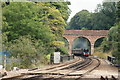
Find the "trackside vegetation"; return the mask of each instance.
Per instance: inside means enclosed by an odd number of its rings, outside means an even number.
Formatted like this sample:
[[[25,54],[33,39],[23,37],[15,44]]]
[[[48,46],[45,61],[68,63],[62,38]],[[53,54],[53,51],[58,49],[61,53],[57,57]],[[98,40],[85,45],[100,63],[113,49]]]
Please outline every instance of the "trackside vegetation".
[[[120,2],[115,3],[113,2],[105,2],[101,4],[98,4],[97,9],[96,7],[95,12],[89,12],[88,10],[84,10],[80,11],[72,18],[70,22],[67,23],[68,18],[70,14],[70,10],[68,6],[69,4],[70,6],[70,2],[35,2],[29,1],[24,3],[20,2],[16,2],[2,3],[2,32],[0,35],[2,35],[2,50],[11,54],[7,56],[11,59],[12,59],[10,64],[7,64],[7,69],[9,68],[10,69],[14,67],[12,66],[16,66],[20,68],[28,68],[39,67],[46,64],[49,64],[50,59],[50,55],[52,55],[56,51],[60,51],[62,55],[67,55],[68,53],[68,47],[69,43],[63,38],[63,33],[65,29],[70,30],[109,30],[109,32],[108,37],[98,41],[95,46],[97,46],[96,51],[100,51],[93,54],[98,55],[102,58],[106,58],[104,57],[109,55],[117,58],[116,63],[120,64],[120,13]]]
[[[116,2],[105,2],[101,4],[98,4],[98,5],[94,12],[89,12],[88,10],[84,10],[80,11],[77,13],[75,15],[71,20],[68,25],[66,29],[71,30],[71,29],[74,30],[109,30],[109,33],[108,38],[104,38],[103,40],[104,41],[100,40],[96,43],[96,45],[97,47],[99,43],[99,47],[94,51],[100,51],[93,54],[98,55],[101,57],[103,57],[109,55],[116,57],[116,63],[119,63],[120,65],[120,47],[119,49],[120,45],[120,2],[114,3]],[[100,54],[102,53],[107,53],[105,54]],[[101,45],[100,43],[102,41]]]
[[[68,18],[69,14],[69,10],[68,5],[70,3],[64,2],[46,2],[48,3],[40,2],[23,2],[25,3],[19,2],[10,2],[9,4],[3,3],[2,2],[3,13],[3,17],[2,15],[3,21],[2,26],[3,46],[3,52],[4,50],[10,53],[9,57],[14,59],[18,59],[21,61],[19,62],[13,63],[12,67],[13,66],[16,66],[22,68],[27,68],[38,67],[42,64],[48,64],[49,62],[49,57],[47,57],[54,53],[53,52],[58,50],[60,51],[62,55],[68,54],[65,48],[64,49],[64,44],[65,44],[62,37],[63,33],[64,29],[65,30],[64,26],[68,25],[67,24],[66,22]]]

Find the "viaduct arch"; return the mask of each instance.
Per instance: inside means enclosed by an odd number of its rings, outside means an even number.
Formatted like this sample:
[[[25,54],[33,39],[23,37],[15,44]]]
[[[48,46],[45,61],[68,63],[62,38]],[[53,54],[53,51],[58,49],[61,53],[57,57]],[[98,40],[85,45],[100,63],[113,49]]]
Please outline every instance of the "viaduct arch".
[[[67,39],[69,44],[69,52],[71,55],[72,51],[72,46],[75,39],[79,37],[84,37],[88,39],[90,43],[91,47],[91,54],[95,53],[94,52],[94,45],[97,39],[104,37],[107,37],[108,33],[108,30],[65,30],[64,33],[63,37]]]

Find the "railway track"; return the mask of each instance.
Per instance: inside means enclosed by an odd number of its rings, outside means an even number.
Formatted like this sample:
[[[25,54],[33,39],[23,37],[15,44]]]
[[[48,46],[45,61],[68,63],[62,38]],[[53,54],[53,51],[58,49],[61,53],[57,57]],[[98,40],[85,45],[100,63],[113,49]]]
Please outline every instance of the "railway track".
[[[49,70],[45,73],[26,73],[28,74],[24,73],[22,75],[15,77],[12,78],[12,80],[17,80],[15,79],[20,80],[38,80],[35,78],[41,78],[41,77],[43,78],[39,80],[58,80],[63,78],[67,76],[78,76],[78,78],[76,80],[83,76],[83,74],[70,74],[80,70],[82,70],[82,69],[87,67],[93,63],[92,59],[90,58],[86,58],[82,61],[78,61],[78,62],[73,64],[66,67],[65,67],[58,69],[53,69],[56,68],[61,67],[66,65],[64,65],[56,67],[48,68],[44,70]],[[69,69],[73,69],[69,71],[66,72],[68,73],[55,73],[55,71],[56,71],[60,72],[57,70],[68,70]],[[29,78],[28,76],[32,76],[30,75],[35,75]],[[5,80],[7,79],[3,79],[1,80]],[[85,74],[88,72],[84,73]],[[9,80],[11,80],[10,78]],[[46,76],[48,77],[45,77]]]
[[[98,62],[96,65],[96,66],[93,67],[93,68],[82,74],[76,79],[74,80],[79,80],[81,78],[85,75],[88,74],[100,66],[101,63],[99,59],[95,58]]]
[[[34,69],[36,70],[32,69],[27,70],[29,71],[41,71],[48,70],[46,71],[54,69],[68,65],[74,63],[78,61],[82,61],[81,60],[83,61],[83,58],[77,58],[77,59],[70,62],[65,63],[60,65],[56,65],[52,67],[43,69],[38,70],[40,69]]]
[[[53,70],[51,72],[50,70],[48,74],[48,72],[46,73],[38,73],[35,75],[41,75],[39,76],[43,75],[47,75],[51,76],[49,75],[56,76],[58,77],[51,77],[43,79],[41,80],[52,80],[56,79],[54,80],[59,79],[65,76],[71,76],[70,73],[76,72],[76,71],[86,67],[92,63],[92,59],[91,58],[87,58],[82,61],[79,61],[75,64],[70,65],[67,67],[59,69],[59,70],[72,69],[74,70],[68,72],[64,74],[64,73],[51,73],[52,72],[53,72]],[[30,74],[27,75],[34,75],[34,72],[33,74],[30,73]],[[54,70],[55,71],[54,72],[56,71],[60,72],[58,70]]]
[[[57,80],[62,78],[66,76],[76,76],[74,75],[69,74],[72,73],[73,73],[86,67],[90,65],[91,63],[92,65],[92,59],[90,58],[86,58],[85,60],[76,64],[63,68],[62,70],[67,69],[71,69],[72,67],[72,71],[68,71],[67,73],[43,73],[39,74],[41,73],[37,74],[40,76],[43,75],[44,76],[45,75],[50,76],[41,80]],[[80,74],[75,74],[78,76],[82,75]],[[51,76],[52,74],[52,78]],[[26,80],[28,80],[27,78]],[[32,75],[32,74],[31,73],[31,75]]]
[[[62,75],[57,77],[52,77],[45,79],[42,80],[59,80],[59,79],[63,80],[61,79],[67,76],[81,76],[81,74],[74,74],[74,75],[70,73],[73,73],[82,69],[90,65],[91,63],[92,65],[92,59],[91,58],[87,58],[87,59],[84,60],[86,61],[76,64],[76,66],[74,66],[66,68],[65,69],[73,68],[73,70],[68,72],[68,73],[63,74],[59,74]]]
[[[49,68],[43,69],[47,71],[42,73],[41,72],[35,73],[22,73],[22,75],[14,78],[12,79],[1,79],[4,80],[66,80],[66,77],[74,77],[74,79],[72,80],[82,80],[80,79],[84,78],[84,76],[88,74],[100,66],[101,62],[99,59],[95,58],[87,58],[85,59],[81,60],[83,61],[77,61],[76,64],[73,60],[74,64],[66,65],[64,64],[63,66],[61,65],[57,67],[58,66]],[[100,76],[102,77],[98,80],[119,80],[117,79],[113,76],[109,79],[106,77]],[[76,72],[81,70],[85,70],[86,68],[86,71],[81,73],[76,73]],[[88,66],[92,66],[89,70],[87,70]],[[67,70],[66,73],[62,73],[64,72],[61,72],[65,70]],[[91,64],[95,64],[93,67]],[[37,72],[36,68],[35,71]],[[96,64],[94,63],[96,62]],[[42,71],[41,69],[40,71]],[[34,69],[33,70],[34,72]]]
[[[11,80],[11,79],[14,80],[16,78],[25,77],[23,76],[30,75],[38,75],[36,76],[41,75],[39,76],[46,74],[54,74],[56,73],[51,73],[49,72],[54,72],[58,70],[60,70],[65,67],[64,66],[66,67],[69,66],[74,65],[80,62],[83,62],[84,60],[84,58],[78,58],[70,62],[64,63],[66,64],[56,65],[55,66],[48,68],[42,69],[42,70],[37,68],[31,69],[30,69],[27,71],[33,72],[44,71],[48,71],[45,73],[22,73],[21,75],[10,77],[12,78],[3,78],[2,80],[10,79]]]
[[[73,66],[74,64],[74,66],[79,63],[83,63],[85,59],[80,57],[80,58],[77,59],[77,60],[70,62],[69,62],[65,64],[60,65],[49,68],[44,69],[40,70],[35,70],[37,71],[32,70],[35,72],[41,71],[45,71],[42,73],[45,74],[43,73],[48,74],[50,73],[51,75],[51,72],[56,72],[57,71],[62,70],[66,67]],[[55,73],[53,73],[53,74],[54,74]]]
[[[98,67],[99,67],[100,64],[100,60],[99,59],[95,59],[98,61],[98,64],[94,67],[86,72],[82,74],[70,74],[73,73],[82,69],[86,67],[87,67],[93,63],[92,59],[90,58],[89,58],[85,60],[85,62],[78,66],[73,70],[65,74],[58,74],[62,76],[60,76],[56,75],[59,77],[52,77],[44,79],[42,80],[60,80],[58,79],[63,80],[61,79],[67,76],[77,76],[77,78],[73,80],[80,80],[80,78],[81,78],[85,75],[91,72]]]

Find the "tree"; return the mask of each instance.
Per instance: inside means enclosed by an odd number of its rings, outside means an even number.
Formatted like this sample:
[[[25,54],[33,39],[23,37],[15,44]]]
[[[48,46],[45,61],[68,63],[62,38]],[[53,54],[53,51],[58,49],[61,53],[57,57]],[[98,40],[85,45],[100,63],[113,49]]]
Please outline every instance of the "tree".
[[[111,27],[109,31],[108,40],[104,41],[107,46],[108,51],[109,50],[112,50],[112,56],[116,57],[116,61],[119,65],[120,63],[120,55],[119,57],[120,53],[120,48],[119,50],[120,44],[120,40],[119,42],[120,38],[120,35],[119,37],[120,31],[120,18],[119,14],[120,10],[120,2],[117,3],[117,7],[116,11],[117,9],[116,14],[117,18],[115,26]],[[103,49],[105,49],[104,47]],[[103,45],[103,44],[102,43],[102,45]]]
[[[95,11],[95,13],[93,13],[92,20],[92,24],[93,28],[91,29],[93,29],[97,30],[95,29],[100,30],[109,30],[113,25],[114,27],[114,25],[116,21],[116,6],[114,2],[106,2],[104,3],[101,5],[100,3]]]
[[[35,66],[39,64],[38,63],[46,61],[46,62],[48,61],[44,59],[45,57],[44,56],[46,53],[47,52],[45,46],[44,48],[44,44],[39,40],[33,40],[32,38],[32,41],[30,36],[22,36],[12,42],[9,43],[9,46],[8,51],[12,54],[10,56],[15,58],[20,59],[20,62],[18,63],[19,67],[24,68],[32,68],[35,64]]]
[[[10,5],[5,7],[3,10],[3,16],[5,16],[6,20],[5,18],[4,22],[7,22],[8,26],[3,26],[3,27],[2,31],[6,33],[7,36],[9,36],[8,39],[8,41],[10,41],[18,38],[19,36],[30,35],[35,38],[37,39],[41,39],[40,38],[45,40],[49,40],[44,38],[46,37],[45,36],[47,37],[45,38],[49,38],[52,37],[52,33],[50,33],[50,28],[47,26],[42,25],[38,20],[37,22],[35,18],[39,19],[37,15],[38,14],[38,10],[39,10],[37,6],[35,4],[31,3],[11,3]],[[40,32],[48,32],[48,34],[46,33],[44,34]],[[42,36],[43,34],[44,36],[44,37]],[[32,7],[29,7],[30,6]],[[20,10],[22,11],[19,11]]]
[[[40,3],[28,2],[24,3],[10,2],[10,4],[8,5],[4,5],[3,10],[3,24],[2,35],[5,36],[3,43],[11,53],[14,53],[11,55],[17,58],[17,56],[22,59],[24,60],[22,66],[26,67],[30,67],[25,65],[28,63],[28,65],[34,61],[40,58],[38,56],[43,54],[43,56],[53,53],[55,51],[55,47],[54,49],[52,42],[59,41],[63,33],[64,27],[66,24],[66,22],[67,16],[62,16],[60,10],[63,10],[63,8],[61,8],[66,6],[67,9],[67,5],[65,3],[65,5],[61,3],[60,6],[60,8],[58,9],[51,3]],[[22,58],[29,57],[28,60]],[[63,48],[59,48],[63,51],[65,51],[61,49]],[[67,12],[63,12],[66,13],[67,15]],[[30,37],[25,37],[28,36]]]
[[[72,29],[78,29],[79,30],[83,27],[90,29],[91,29],[91,13],[90,12],[86,10],[81,10],[83,11],[78,12],[71,20],[69,24],[71,30]]]
[[[47,3],[37,3],[38,6],[43,8],[40,10],[44,13],[41,13],[44,15],[42,15],[44,19],[44,21],[43,19],[44,24],[49,25],[50,28],[55,35],[56,36],[57,36],[56,40],[57,38],[58,40],[63,34],[63,30],[65,30],[64,26],[65,27],[66,26],[66,22],[68,18],[69,14],[68,11],[69,9],[67,5],[69,4],[65,2],[49,2]],[[38,15],[41,16],[41,15],[42,14]],[[58,38],[59,35],[60,37]]]
[[[71,20],[69,23],[70,28],[68,29],[75,29],[79,30],[83,27],[87,28],[89,30],[109,30],[113,25],[114,27],[114,25],[116,21],[116,4],[114,2],[111,2],[107,3],[103,3],[102,5],[100,4],[99,3],[94,13],[91,13],[86,10],[83,10],[77,13],[76,14]]]
[[[113,57],[114,55],[117,59],[117,63],[120,64],[120,47],[119,49],[120,45],[120,35],[119,37],[120,31],[120,14],[119,16],[120,10],[120,2],[118,2],[117,5],[117,11],[116,15],[117,13],[117,18],[116,27],[112,28],[111,33],[110,31],[111,35],[111,36],[109,37],[113,39],[109,39],[115,43],[112,44],[113,50]],[[114,31],[114,32],[113,33],[113,31]]]

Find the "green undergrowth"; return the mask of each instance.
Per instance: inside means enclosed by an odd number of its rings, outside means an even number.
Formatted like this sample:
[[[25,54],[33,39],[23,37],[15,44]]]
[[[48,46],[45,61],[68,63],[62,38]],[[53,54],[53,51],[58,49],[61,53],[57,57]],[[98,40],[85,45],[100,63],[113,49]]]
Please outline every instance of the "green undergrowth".
[[[94,53],[93,54],[93,55],[99,57],[99,58],[103,58],[107,59],[107,56],[111,56],[112,55],[108,53],[96,52]]]

